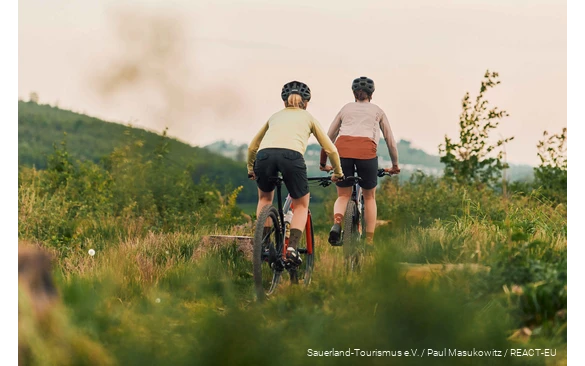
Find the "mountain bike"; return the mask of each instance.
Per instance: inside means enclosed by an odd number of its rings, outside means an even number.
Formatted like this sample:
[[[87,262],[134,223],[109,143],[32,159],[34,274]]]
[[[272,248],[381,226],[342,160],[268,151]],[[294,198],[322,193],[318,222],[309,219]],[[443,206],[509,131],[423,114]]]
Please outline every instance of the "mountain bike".
[[[351,197],[346,207],[344,217],[343,228],[340,240],[342,244],[344,253],[344,263],[346,271],[359,271],[364,257],[366,253],[365,236],[366,231],[365,214],[365,205],[361,187],[359,185],[359,176],[353,187]],[[378,169],[377,177],[381,177],[393,175],[388,167],[385,169]]]
[[[309,209],[303,238],[300,242],[297,249],[302,259],[302,264],[297,268],[292,267],[285,259],[288,245],[288,235],[294,211],[291,195],[287,195],[285,202],[282,202],[282,189],[283,179],[280,175],[271,179],[276,185],[277,209],[272,204],[264,206],[258,216],[256,224],[253,245],[253,275],[257,297],[261,302],[267,295],[271,295],[276,289],[285,270],[289,272],[291,283],[298,284],[301,278],[305,286],[310,284],[312,275],[315,257],[315,246],[312,217]],[[311,182],[317,182],[321,187],[326,187],[332,184],[331,176],[324,177],[311,177],[307,179]],[[265,235],[264,227],[270,228]],[[353,180],[352,176],[347,179]]]

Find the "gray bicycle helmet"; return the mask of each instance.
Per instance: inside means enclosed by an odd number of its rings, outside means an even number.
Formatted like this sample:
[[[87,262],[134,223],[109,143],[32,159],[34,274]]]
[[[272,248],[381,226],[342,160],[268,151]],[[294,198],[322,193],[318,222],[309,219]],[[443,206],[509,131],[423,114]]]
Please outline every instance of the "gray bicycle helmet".
[[[310,101],[311,97],[311,92],[309,87],[304,83],[297,81],[291,81],[283,86],[281,94],[282,100],[285,101],[287,100],[290,94],[299,94],[303,100]]]
[[[364,90],[365,91],[370,95],[375,91],[375,85],[373,80],[368,78],[364,76],[363,76],[353,80],[352,85],[352,91]]]

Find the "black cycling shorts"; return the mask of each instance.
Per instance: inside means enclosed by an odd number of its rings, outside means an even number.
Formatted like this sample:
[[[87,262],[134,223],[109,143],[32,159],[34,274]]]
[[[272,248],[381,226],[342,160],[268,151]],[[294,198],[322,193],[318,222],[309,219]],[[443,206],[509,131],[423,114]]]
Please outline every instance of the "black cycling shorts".
[[[276,188],[276,183],[269,178],[276,177],[281,171],[286,188],[293,199],[297,199],[302,197],[309,193],[306,164],[303,155],[299,152],[294,150],[279,148],[266,148],[257,152],[256,159],[254,165],[254,171],[258,188],[264,192],[271,192]]]
[[[343,172],[346,177],[354,176],[355,171],[362,180],[359,185],[364,189],[374,189],[377,185],[378,161],[378,157],[375,158],[367,159],[340,158]],[[351,187],[353,182],[346,181],[336,182],[337,187]]]

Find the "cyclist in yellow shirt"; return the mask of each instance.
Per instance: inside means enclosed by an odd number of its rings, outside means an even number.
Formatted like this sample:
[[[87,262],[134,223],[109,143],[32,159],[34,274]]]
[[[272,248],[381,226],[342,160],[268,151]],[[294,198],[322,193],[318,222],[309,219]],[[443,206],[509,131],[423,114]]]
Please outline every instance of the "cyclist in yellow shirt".
[[[281,95],[285,108],[271,116],[253,139],[249,146],[247,162],[248,176],[257,182],[259,198],[257,209],[258,216],[263,207],[272,203],[274,195],[275,183],[270,179],[281,172],[286,187],[293,200],[294,215],[292,220],[288,248],[286,258],[297,267],[302,261],[296,250],[307,220],[309,200],[309,191],[306,165],[303,156],[306,150],[311,133],[315,136],[332,163],[334,172],[331,180],[336,181],[343,179],[343,174],[337,149],[318,122],[306,109],[311,97],[310,88],[305,84],[298,81],[291,81],[283,86]]]

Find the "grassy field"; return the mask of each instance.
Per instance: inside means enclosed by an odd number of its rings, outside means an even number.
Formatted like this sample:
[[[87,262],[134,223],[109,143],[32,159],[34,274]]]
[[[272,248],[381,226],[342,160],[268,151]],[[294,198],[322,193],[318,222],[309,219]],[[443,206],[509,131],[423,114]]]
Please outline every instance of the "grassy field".
[[[181,172],[166,172],[161,161],[137,158],[132,149],[114,151],[108,165],[72,162],[64,150],[55,152],[46,171],[22,168],[19,175],[19,245],[40,247],[52,253],[59,300],[46,314],[38,315],[26,290],[19,293],[19,341],[24,365],[208,365],[391,364],[436,365],[501,364],[566,365],[567,315],[567,224],[566,201],[553,201],[535,191],[502,193],[486,186],[461,184],[422,175],[402,184],[388,178],[378,190],[379,218],[389,222],[376,230],[376,249],[360,274],[344,274],[341,248],[328,246],[326,239],[334,196],[333,186],[323,202],[310,203],[316,222],[317,257],[311,286],[290,286],[286,280],[268,302],[258,303],[254,296],[251,262],[231,244],[212,250],[202,244],[205,234],[252,235],[253,229],[242,213],[254,212],[254,205],[236,206],[237,189],[224,193],[205,183],[195,183]],[[413,281],[405,275],[403,264],[479,264],[489,271],[454,271]],[[434,356],[429,350],[488,351],[532,348],[549,349],[557,356],[522,357]],[[364,350],[356,356],[311,356],[311,353],[335,350]]]
[[[497,72],[486,71],[477,97],[463,96],[458,138],[448,138],[438,149],[444,169],[442,178],[415,172],[406,179],[384,178],[377,192],[378,218],[386,223],[376,229],[375,249],[360,272],[345,273],[341,248],[327,244],[336,187],[311,187],[311,208],[316,236],[316,259],[312,283],[292,286],[286,277],[273,296],[263,303],[255,299],[251,261],[231,242],[215,248],[204,238],[211,234],[251,236],[254,230],[255,204],[238,204],[256,200],[255,184],[246,178],[244,165],[156,134],[115,125],[48,106],[19,102],[19,143],[18,214],[19,248],[25,254],[35,247],[50,255],[52,259],[19,260],[19,364],[24,365],[398,365],[567,365],[567,179],[566,128],[559,133],[543,131],[543,141],[535,141],[535,153],[542,163],[534,169],[534,180],[509,182],[503,147],[513,136],[495,142],[491,132],[508,113],[488,104],[484,92],[499,83]],[[534,351],[538,349],[542,354],[517,357]],[[61,143],[64,131],[70,137]]]

